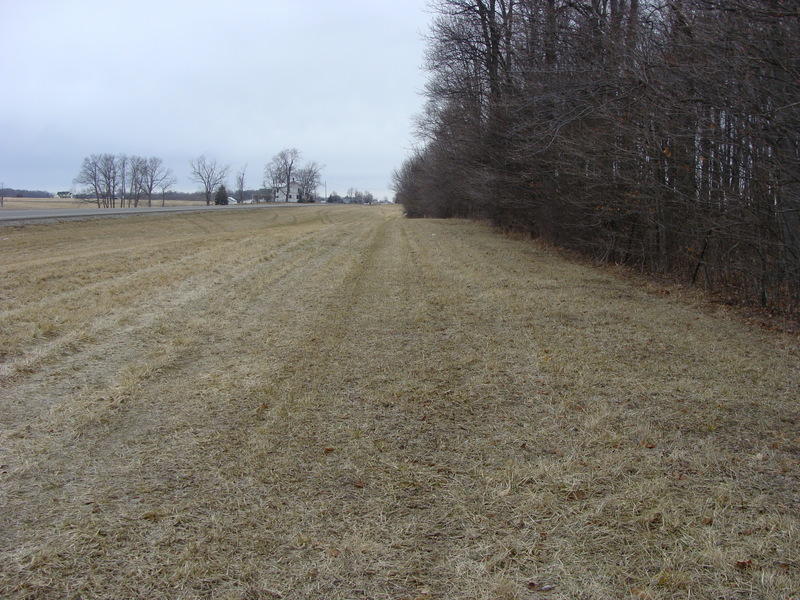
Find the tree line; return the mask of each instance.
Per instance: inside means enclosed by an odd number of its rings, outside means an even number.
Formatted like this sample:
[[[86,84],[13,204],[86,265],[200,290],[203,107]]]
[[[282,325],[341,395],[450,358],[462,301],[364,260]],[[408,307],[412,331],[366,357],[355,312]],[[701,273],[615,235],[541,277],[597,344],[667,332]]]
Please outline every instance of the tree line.
[[[337,192],[333,192],[327,197],[327,202],[333,204],[340,204],[344,203],[351,204],[373,204],[378,201],[370,191],[362,191],[355,188],[349,188],[345,197],[340,196]]]
[[[408,217],[463,217],[489,220],[500,227],[521,230],[594,257],[705,286],[733,300],[800,316],[800,13],[794,0],[436,0],[426,55],[426,106],[415,125],[420,146],[393,175],[393,188]]]
[[[79,174],[74,180],[75,184],[84,186],[85,190],[94,198],[99,208],[138,207],[142,201],[146,201],[148,207],[152,207],[152,200],[157,191],[161,193],[163,207],[165,194],[176,181],[171,169],[165,167],[161,158],[157,157],[144,158],[139,156],[122,154],[106,154],[92,154],[84,159]]]
[[[0,182],[0,199],[13,198],[46,198],[52,196],[51,192],[40,190],[33,190],[10,188],[6,187]]]
[[[287,202],[291,199],[298,201],[314,201],[320,183],[322,167],[314,160],[302,166],[297,165],[302,154],[295,148],[289,148],[280,151],[265,165],[263,175],[263,192],[255,195],[260,199]],[[228,192],[225,181],[230,172],[230,165],[220,165],[216,160],[201,156],[190,161],[192,180],[201,185],[206,199],[206,203],[210,204],[213,196],[214,204],[228,204]],[[247,164],[235,175],[236,183],[235,199],[240,203],[244,201],[245,189],[245,179]],[[298,185],[298,198],[290,198],[292,182]]]
[[[91,154],[84,159],[78,176],[74,179],[74,183],[83,187],[84,191],[96,200],[98,208],[138,207],[145,199],[148,207],[152,206],[153,195],[160,190],[163,207],[165,196],[177,181],[171,169],[165,167],[162,160],[157,157],[146,158],[121,154],[106,154]],[[315,160],[299,167],[300,152],[292,147],[278,152],[264,168],[263,185],[266,193],[259,195],[273,200],[276,193],[284,189],[284,200],[289,201],[291,183],[295,182],[299,188],[299,201],[307,200],[314,201],[320,182],[322,168]],[[212,158],[201,155],[190,160],[190,179],[199,185],[207,205],[228,203],[228,192],[226,182],[232,168]],[[236,189],[234,193],[239,203],[244,201],[247,164],[235,173]]]

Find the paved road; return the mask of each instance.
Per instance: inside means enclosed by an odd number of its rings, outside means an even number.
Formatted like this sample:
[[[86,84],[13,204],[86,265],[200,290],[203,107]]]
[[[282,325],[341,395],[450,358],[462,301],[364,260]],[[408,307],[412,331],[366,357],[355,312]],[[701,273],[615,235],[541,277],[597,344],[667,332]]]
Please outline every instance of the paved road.
[[[47,209],[13,210],[4,209],[0,210],[0,225],[20,222],[50,220],[79,219],[102,217],[113,217],[145,214],[202,211],[239,210],[263,208],[282,206],[309,206],[302,204],[290,204],[261,204],[217,206],[151,207],[102,209],[93,208],[89,209]]]

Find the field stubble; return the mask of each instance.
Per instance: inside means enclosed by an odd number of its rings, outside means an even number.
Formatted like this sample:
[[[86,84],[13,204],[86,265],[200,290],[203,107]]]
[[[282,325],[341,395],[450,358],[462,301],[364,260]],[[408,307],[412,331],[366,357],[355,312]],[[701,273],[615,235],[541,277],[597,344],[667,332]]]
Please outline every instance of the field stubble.
[[[315,207],[28,226],[3,230],[0,290],[0,463],[0,596],[11,598],[376,598],[408,599],[797,598],[800,575],[800,439],[796,337],[754,329],[701,301],[669,295],[660,286],[618,278],[612,271],[569,262],[545,248],[499,236],[481,225],[458,221],[407,221],[392,207]]]

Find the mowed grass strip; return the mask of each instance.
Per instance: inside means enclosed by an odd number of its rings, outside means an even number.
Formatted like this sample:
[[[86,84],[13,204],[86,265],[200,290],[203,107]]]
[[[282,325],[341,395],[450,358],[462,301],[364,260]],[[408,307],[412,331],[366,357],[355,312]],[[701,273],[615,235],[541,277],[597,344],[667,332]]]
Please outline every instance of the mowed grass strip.
[[[394,207],[293,207],[221,215],[138,218],[2,230],[2,324],[0,556],[0,596],[12,598],[677,598],[796,598],[800,576],[800,428],[798,421],[797,338],[756,329],[702,302],[667,295],[662,288],[617,277],[609,270],[573,263],[542,247],[500,236],[482,225],[458,221],[408,221]]]

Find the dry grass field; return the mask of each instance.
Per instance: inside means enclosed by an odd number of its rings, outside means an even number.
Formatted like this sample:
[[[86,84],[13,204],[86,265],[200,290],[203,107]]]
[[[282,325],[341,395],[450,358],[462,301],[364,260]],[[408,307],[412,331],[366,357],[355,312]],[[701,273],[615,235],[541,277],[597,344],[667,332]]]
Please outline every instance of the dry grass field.
[[[798,338],[750,326],[722,309],[680,292],[568,260],[552,251],[464,221],[404,220],[396,207],[319,206],[0,227],[0,597],[14,599],[486,599],[800,599],[800,384]]]
[[[3,201],[3,209],[14,210],[54,209],[75,209],[96,207],[96,204],[77,199],[45,198],[12,198],[6,197]]]

